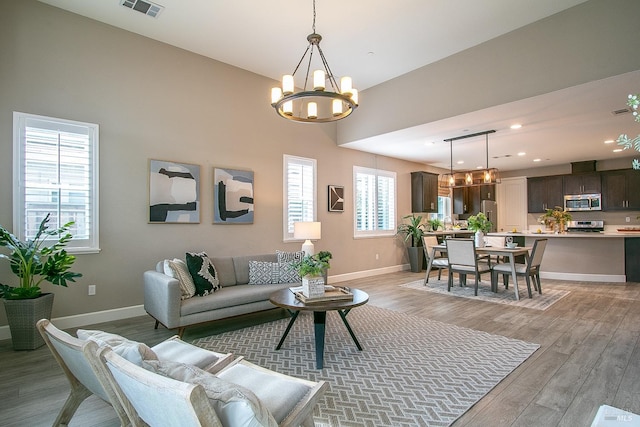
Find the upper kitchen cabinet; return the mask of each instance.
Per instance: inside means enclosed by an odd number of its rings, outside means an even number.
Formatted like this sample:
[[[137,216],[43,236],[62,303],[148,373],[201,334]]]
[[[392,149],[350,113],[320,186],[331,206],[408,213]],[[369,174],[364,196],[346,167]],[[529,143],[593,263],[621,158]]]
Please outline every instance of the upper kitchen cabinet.
[[[429,213],[438,211],[438,175],[436,174],[419,171],[411,173],[411,188],[412,212],[417,213],[422,212]]]
[[[495,191],[495,184],[489,185],[473,186],[467,187],[453,188],[453,214],[476,214],[481,211],[481,204],[482,200],[496,200]]]
[[[591,173],[585,173],[566,175],[563,177],[564,193],[566,195],[589,194],[596,194],[602,192],[601,175],[598,171]]]
[[[480,188],[480,200],[490,200],[495,201],[496,199],[495,188],[495,184],[490,184],[492,185],[481,185]]]
[[[601,173],[602,177],[602,201],[603,209],[608,211],[619,210],[640,210],[640,176],[640,171],[630,169],[625,170],[620,170],[604,171]]]
[[[527,183],[528,212],[533,213],[544,212],[548,209],[552,209],[557,206],[564,207],[563,192],[563,175],[551,176],[528,178]]]

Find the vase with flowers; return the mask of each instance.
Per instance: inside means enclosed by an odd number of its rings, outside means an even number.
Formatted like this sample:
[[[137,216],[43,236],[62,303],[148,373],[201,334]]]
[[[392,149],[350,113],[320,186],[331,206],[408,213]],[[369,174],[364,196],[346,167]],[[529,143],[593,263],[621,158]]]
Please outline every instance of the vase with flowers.
[[[561,233],[565,232],[566,228],[567,222],[571,220],[572,218],[571,214],[562,208],[557,206],[553,209],[547,209],[545,213],[538,218],[538,222],[541,224],[545,224],[546,228],[551,228],[557,233]]]

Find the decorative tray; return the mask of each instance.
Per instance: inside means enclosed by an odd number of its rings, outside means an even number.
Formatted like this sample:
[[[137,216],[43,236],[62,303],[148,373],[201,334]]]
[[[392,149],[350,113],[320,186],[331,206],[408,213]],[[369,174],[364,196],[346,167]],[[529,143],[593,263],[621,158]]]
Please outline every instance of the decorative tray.
[[[335,301],[344,300],[346,301],[353,300],[353,294],[347,290],[343,288],[337,287],[331,290],[326,290],[323,296],[309,298],[304,296],[302,292],[295,292],[296,298],[306,304],[320,303],[330,301]]]

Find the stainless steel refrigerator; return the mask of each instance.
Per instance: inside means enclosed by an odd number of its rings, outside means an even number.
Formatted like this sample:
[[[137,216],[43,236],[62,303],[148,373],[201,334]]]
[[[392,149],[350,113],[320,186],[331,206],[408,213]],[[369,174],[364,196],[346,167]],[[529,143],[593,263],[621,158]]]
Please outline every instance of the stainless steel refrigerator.
[[[493,225],[491,232],[497,232],[497,202],[489,200],[481,200],[481,211],[486,215],[489,220]]]

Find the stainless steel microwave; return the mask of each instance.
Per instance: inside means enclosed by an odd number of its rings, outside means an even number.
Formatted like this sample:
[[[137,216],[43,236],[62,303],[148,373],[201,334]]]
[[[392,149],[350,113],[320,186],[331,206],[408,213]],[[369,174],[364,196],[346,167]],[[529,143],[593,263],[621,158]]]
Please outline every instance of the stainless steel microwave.
[[[602,210],[601,201],[601,194],[583,194],[579,195],[564,195],[564,209],[567,211],[597,211]]]

